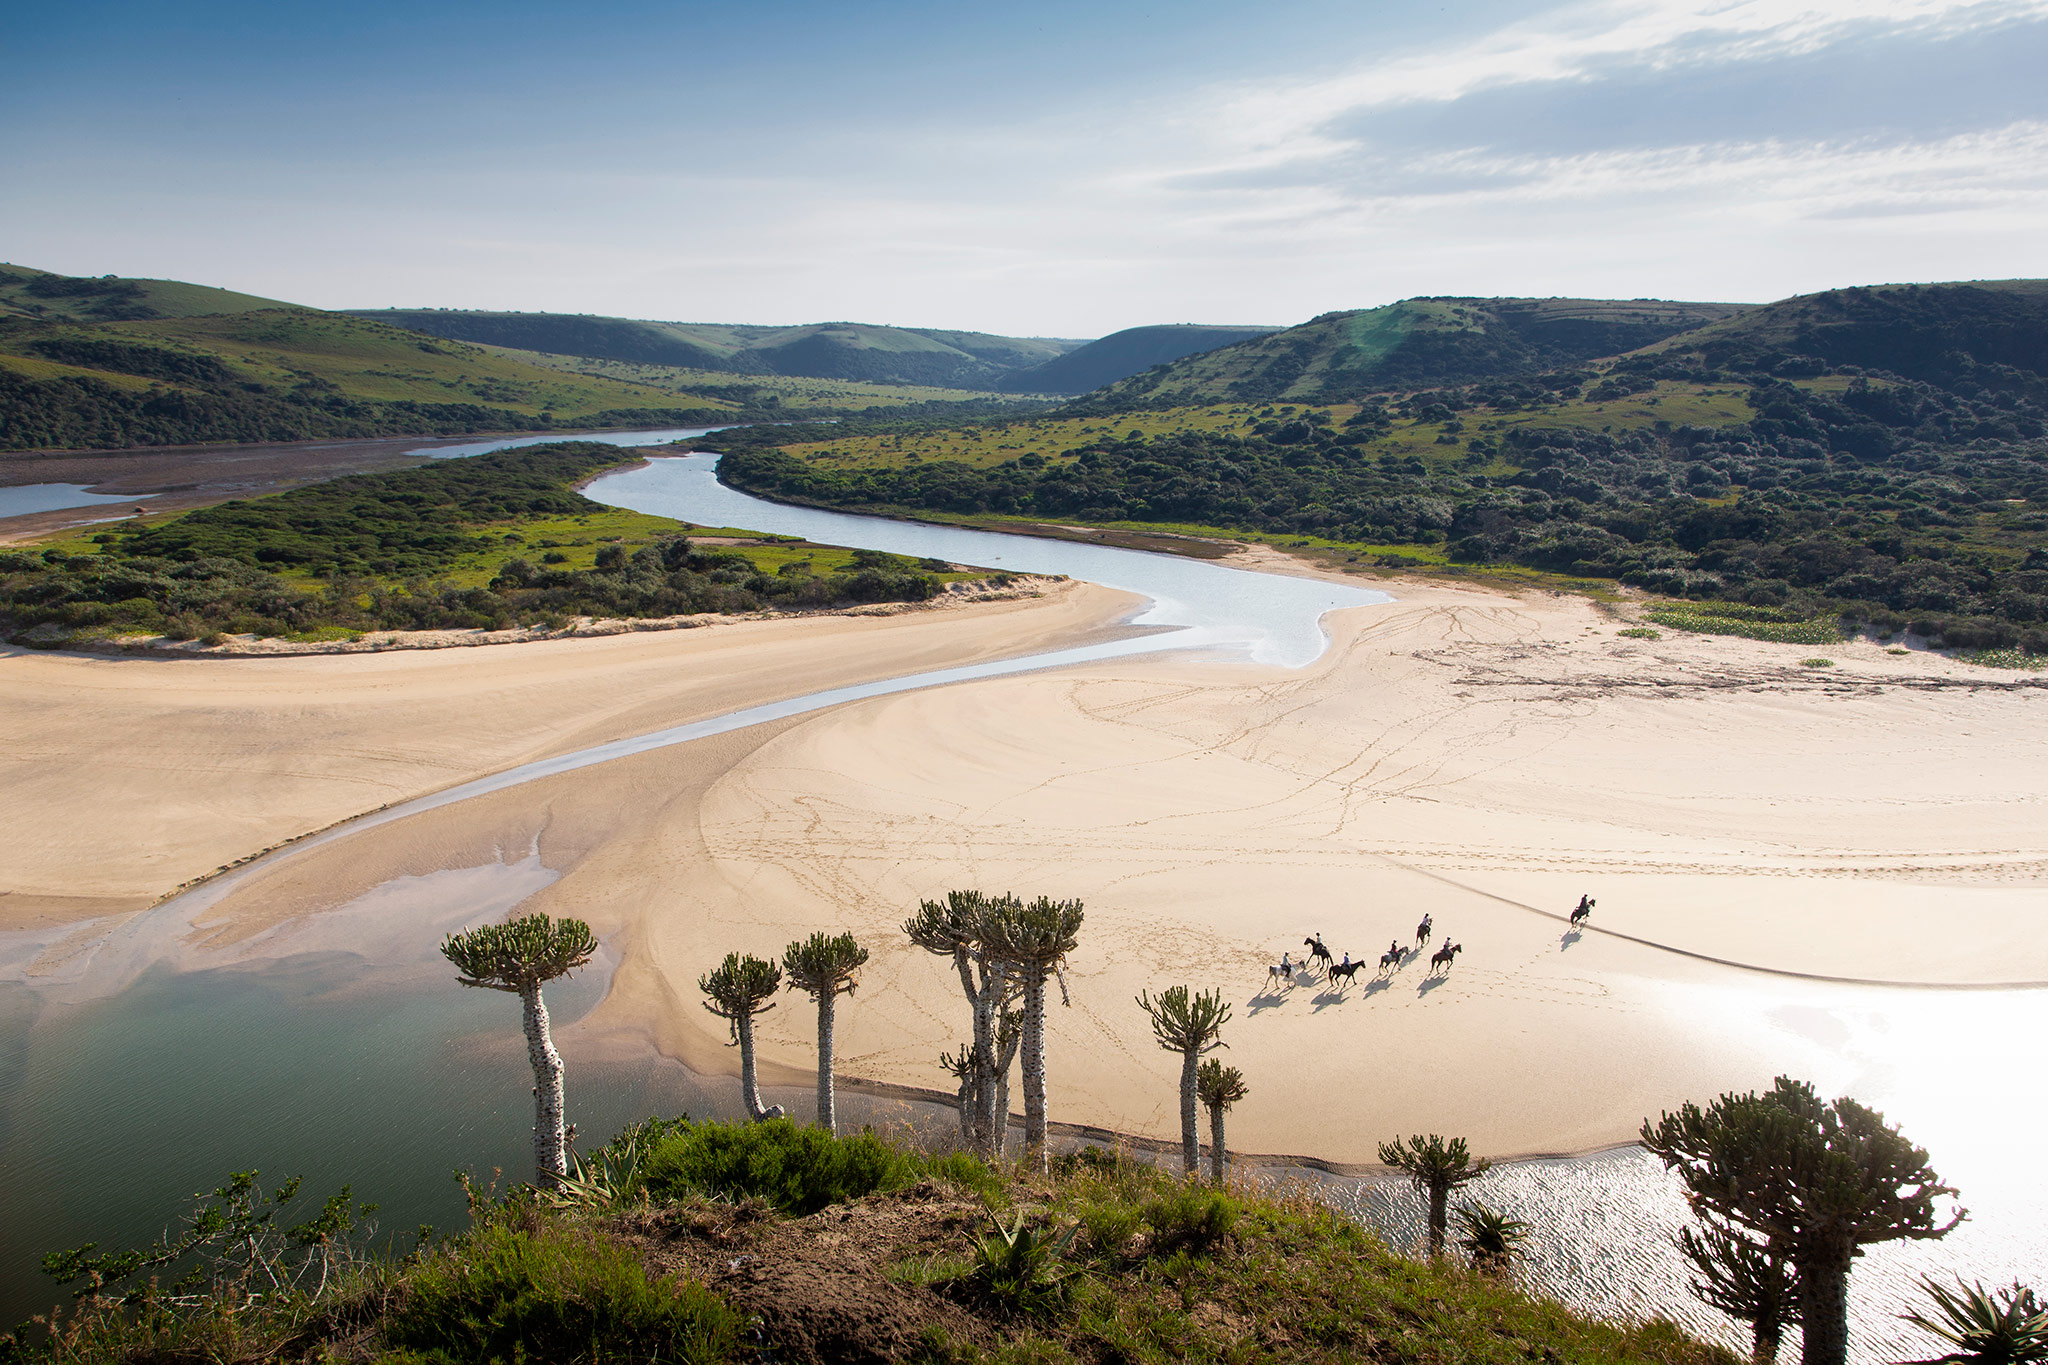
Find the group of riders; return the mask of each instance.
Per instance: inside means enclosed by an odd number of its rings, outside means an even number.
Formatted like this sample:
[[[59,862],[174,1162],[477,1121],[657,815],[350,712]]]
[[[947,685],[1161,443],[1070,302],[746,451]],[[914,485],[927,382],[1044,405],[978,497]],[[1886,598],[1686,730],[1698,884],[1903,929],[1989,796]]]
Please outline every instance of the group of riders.
[[[1309,950],[1298,964],[1291,958],[1291,951],[1284,952],[1280,963],[1268,969],[1268,983],[1277,980],[1290,985],[1300,970],[1320,968],[1329,982],[1341,980],[1349,983],[1366,964],[1365,958],[1354,962],[1347,951],[1340,962],[1335,960],[1318,935],[1310,935],[1302,945]],[[1410,950],[1396,938],[1378,961],[1381,974],[1401,968],[1412,953],[1419,954],[1431,939],[1434,927],[1432,915],[1427,913],[1416,927],[1414,948]],[[1430,958],[1430,974],[1448,973],[1457,954],[1462,951],[1462,943],[1445,942]],[[1583,894],[1569,918],[1570,927],[1575,932],[1589,917],[1597,901]]]

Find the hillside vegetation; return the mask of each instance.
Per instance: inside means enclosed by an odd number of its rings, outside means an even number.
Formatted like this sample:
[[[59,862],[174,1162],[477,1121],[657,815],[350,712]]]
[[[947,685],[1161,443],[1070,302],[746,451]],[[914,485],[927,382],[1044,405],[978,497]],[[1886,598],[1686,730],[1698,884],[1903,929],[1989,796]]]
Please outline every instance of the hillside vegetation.
[[[1806,619],[1833,613],[1886,632],[1909,628],[1957,647],[2048,649],[2048,288],[2024,284],[1843,291],[1749,310],[1616,358],[1490,380],[1395,389],[1340,404],[1249,402],[1113,410],[1119,385],[1050,417],[944,427],[847,424],[826,442],[796,428],[722,433],[706,443],[728,451],[720,477],[768,496],[835,506],[1245,532],[1351,547],[1351,558],[1480,568],[1502,565],[1619,582],[1671,597],[1733,600]],[[1238,352],[1269,356],[1292,335],[1329,336],[1328,320],[1176,363],[1158,374],[1198,377]],[[1332,351],[1314,384],[1336,384]]]
[[[1012,393],[1083,394],[1163,364],[1281,330],[1273,327],[1227,327],[1190,324],[1134,327],[1092,341],[1056,358],[1008,375],[998,386]]]
[[[260,499],[222,503],[156,522],[139,521],[37,551],[0,552],[0,638],[45,647],[144,636],[211,642],[225,633],[302,640],[343,638],[377,630],[496,629],[535,623],[557,629],[573,617],[646,618],[930,599],[953,574],[949,566],[731,531],[710,533],[744,545],[693,545],[681,523],[605,507],[573,491],[576,482],[637,458],[605,444],[564,442],[385,473],[345,477]]]
[[[1182,406],[1239,401],[1328,404],[1354,401],[1371,394],[1539,372],[1632,350],[1740,313],[1741,305],[1638,300],[1416,298],[1377,308],[1325,314],[1305,324],[1210,351],[1114,383],[1084,402],[1087,412],[1111,413],[1147,406]]]
[[[837,322],[785,327],[662,322],[599,316],[427,309],[353,310],[357,315],[440,337],[525,350],[737,374],[761,374],[993,390],[1004,375],[1048,361],[1080,344],[1070,340],[1005,337],[982,333]]]
[[[1620,1326],[1583,1317],[1457,1260],[1411,1260],[1313,1200],[1249,1187],[1205,1189],[1098,1150],[1060,1159],[1050,1179],[1003,1176],[964,1154],[932,1156],[867,1135],[838,1139],[779,1120],[746,1126],[656,1120],[630,1131],[588,1164],[602,1175],[567,1198],[522,1191],[501,1202],[473,1196],[472,1229],[402,1256],[351,1254],[349,1196],[327,1206],[311,1255],[260,1224],[247,1244],[287,1274],[310,1261],[303,1289],[261,1296],[249,1253],[231,1244],[198,1264],[183,1297],[143,1292],[117,1307],[120,1279],[66,1317],[52,1341],[30,1326],[0,1360],[86,1362],[153,1359],[387,1361],[464,1365],[520,1360],[907,1362],[917,1365],[1373,1361],[1396,1365],[1736,1365],[1732,1354],[1689,1338],[1665,1321]],[[213,1204],[248,1198],[231,1183]]]
[[[697,425],[733,419],[743,405],[702,395],[679,396],[605,377],[568,375],[462,344],[440,341],[381,323],[173,282],[77,279],[0,265],[0,449],[79,449],[186,443],[546,430],[561,427]]]

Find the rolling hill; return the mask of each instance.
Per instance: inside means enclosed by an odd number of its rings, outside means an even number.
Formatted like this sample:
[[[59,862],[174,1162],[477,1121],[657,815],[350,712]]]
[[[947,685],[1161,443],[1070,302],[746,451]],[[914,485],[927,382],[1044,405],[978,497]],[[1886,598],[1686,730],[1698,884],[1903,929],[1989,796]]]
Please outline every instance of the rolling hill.
[[[1235,327],[1185,324],[1135,327],[1116,332],[1037,365],[1011,374],[998,385],[1005,392],[1080,395],[1169,362],[1281,330],[1275,327]]]
[[[1743,305],[1636,300],[1417,298],[1377,308],[1325,314],[1299,326],[1200,353],[1111,384],[1084,400],[1091,411],[1111,412],[1141,407],[1239,401],[1341,403],[1370,394],[1538,372],[1629,351],[1741,314]]]
[[[538,352],[741,374],[778,375],[991,390],[1006,376],[1056,358],[1081,345],[1078,341],[997,336],[983,333],[837,322],[785,327],[680,323],[585,315],[424,309],[416,310],[351,310],[351,314],[450,339]]]
[[[0,317],[0,450],[83,449],[208,442],[285,441],[354,436],[425,435],[636,425],[697,425],[733,419],[739,405],[693,395],[683,398],[643,385],[544,369],[467,345],[443,342],[381,323],[172,281],[81,279],[0,265],[0,295],[9,310]]]

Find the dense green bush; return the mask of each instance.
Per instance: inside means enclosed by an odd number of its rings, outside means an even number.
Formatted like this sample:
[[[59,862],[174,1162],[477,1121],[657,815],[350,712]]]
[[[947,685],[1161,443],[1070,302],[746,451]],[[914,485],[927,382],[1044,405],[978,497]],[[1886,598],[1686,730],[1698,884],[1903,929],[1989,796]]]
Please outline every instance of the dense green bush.
[[[488,1225],[460,1242],[429,1254],[408,1277],[397,1306],[385,1318],[380,1331],[394,1351],[383,1360],[436,1365],[511,1365],[515,1362],[640,1361],[718,1362],[734,1357],[744,1339],[745,1323],[702,1284],[651,1278],[631,1250],[558,1225],[542,1225],[532,1232]]]
[[[879,1191],[906,1187],[920,1176],[919,1164],[908,1155],[868,1132],[838,1139],[822,1129],[781,1118],[755,1123],[701,1123],[658,1143],[645,1167],[645,1186],[657,1201],[695,1194],[726,1198],[759,1197],[796,1216]]]
[[[1186,1181],[1170,1187],[1145,1200],[1139,1211],[1143,1220],[1152,1230],[1151,1249],[1162,1252],[1183,1248],[1203,1249],[1214,1245],[1233,1231],[1242,1212],[1241,1203],[1228,1193]]]

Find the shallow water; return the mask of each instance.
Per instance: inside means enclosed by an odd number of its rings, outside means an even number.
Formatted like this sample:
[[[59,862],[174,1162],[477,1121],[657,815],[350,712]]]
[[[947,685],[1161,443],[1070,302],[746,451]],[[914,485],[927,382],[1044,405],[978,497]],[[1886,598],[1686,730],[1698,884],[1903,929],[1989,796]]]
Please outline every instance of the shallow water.
[[[498,451],[566,441],[594,442],[629,448],[670,444],[689,440],[723,428],[714,426],[626,432],[575,433],[568,432],[516,438],[495,439],[450,446],[425,447],[409,450],[406,454],[427,456],[438,459],[464,458]]]
[[[0,519],[42,512],[108,504],[135,504],[146,502],[153,494],[100,495],[87,492],[87,485],[64,483],[43,483],[0,487]]]
[[[322,1192],[351,1179],[391,1229],[461,1218],[450,1169],[525,1169],[531,1084],[510,1002],[452,986],[436,948],[449,929],[498,918],[554,877],[529,851],[509,850],[495,864],[397,880],[351,903],[227,949],[198,941],[190,923],[233,882],[229,879],[58,948],[27,935],[0,937],[0,1156],[13,1178],[0,1184],[0,1321],[53,1299],[31,1267],[37,1252],[89,1239],[146,1238],[178,1212],[180,1198],[242,1168],[302,1173]],[[1712,986],[1669,987],[1666,1000],[1710,1048],[1796,1039],[1806,1074],[1830,1093],[1851,1093],[1879,1107],[1929,1147],[1977,1215],[1946,1243],[1882,1248],[1859,1265],[1855,1287],[1857,1359],[1872,1362],[1921,1351],[1891,1315],[1913,1299],[1912,1276],[1935,1269],[2000,1281],[2048,1266],[2048,1201],[2024,1143],[2048,1121],[2029,1060],[2048,1031],[2048,992],[1966,994],[1835,987],[1730,970]],[[525,767],[365,819],[318,842],[556,771],[885,692],[1169,647],[1299,667],[1323,651],[1322,613],[1385,598],[1340,584],[1240,573],[1212,562],[781,507],[718,486],[709,456],[664,459],[593,483],[592,497],[636,510],[1020,572],[1065,574],[1146,595],[1152,634],[1099,646],[817,694]],[[1684,1212],[1671,1180],[1639,1149],[1502,1167],[1471,1191],[1536,1225],[1529,1282],[1575,1306],[1619,1316],[1664,1313],[1740,1345],[1739,1334],[1691,1300],[1667,1236]],[[570,1025],[598,1001],[608,967],[603,964],[549,996],[569,1064],[571,1117],[598,1139],[648,1112],[732,1115],[735,1085],[587,1037]],[[1300,1175],[1401,1243],[1416,1236],[1416,1204],[1404,1185]],[[847,1097],[855,1121],[947,1123],[931,1106]],[[552,436],[426,452],[446,456],[562,439]],[[774,1095],[801,1117],[810,1110],[808,1090]],[[608,433],[615,445],[669,433]]]

